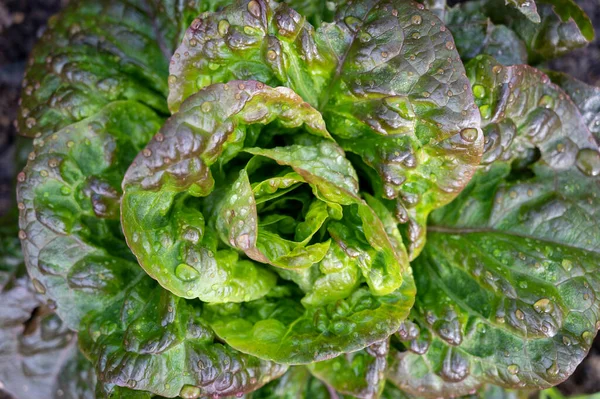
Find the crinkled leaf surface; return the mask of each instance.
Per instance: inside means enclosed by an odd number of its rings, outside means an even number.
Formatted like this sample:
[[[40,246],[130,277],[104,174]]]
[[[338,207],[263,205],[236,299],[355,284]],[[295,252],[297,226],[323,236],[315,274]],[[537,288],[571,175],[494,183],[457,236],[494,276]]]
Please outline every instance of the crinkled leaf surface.
[[[214,188],[215,180],[209,168],[216,163],[223,164],[242,149],[247,135],[247,125],[259,124],[263,125],[276,121],[285,129],[305,126],[316,135],[329,136],[320,115],[289,89],[272,89],[259,82],[234,81],[228,84],[212,86],[193,97],[166,124],[134,161],[123,182],[125,193],[122,203],[123,228],[130,247],[144,269],[165,287],[179,296],[213,302],[238,302],[256,299],[265,295],[275,285],[275,276],[260,265],[249,261],[238,262],[236,255],[230,261],[226,251],[217,252],[218,242],[213,228],[205,228],[205,216],[198,209],[194,197],[206,197]],[[227,222],[236,228],[230,234],[236,247],[250,248],[249,243],[256,240],[248,229],[257,222],[252,205],[241,203],[246,198],[242,194],[229,197],[233,212]]]
[[[222,11],[194,21],[174,55],[170,69],[169,107],[176,111],[184,99],[208,84],[243,78],[251,78],[267,84],[288,86],[323,113],[328,129],[345,150],[360,155],[365,167],[379,175],[373,182],[379,196],[396,200],[398,218],[408,225],[403,230],[410,242],[409,251],[412,258],[418,254],[424,243],[426,217],[430,211],[450,201],[469,180],[481,156],[482,136],[478,130],[479,116],[473,106],[472,95],[451,35],[442,22],[420,4],[403,1],[366,0],[340,5],[332,23],[323,23],[316,32],[301,15],[284,5],[257,0],[239,0]]]
[[[480,54],[486,54],[492,56],[504,65],[527,64],[528,53],[526,45],[515,32],[505,25],[497,25],[491,22],[480,2],[465,2],[454,6],[447,11],[445,21],[454,36],[458,52],[463,60],[469,60]]]
[[[228,346],[215,341],[215,336],[204,320],[201,303],[188,302],[157,286],[150,278],[146,277],[126,294],[122,302],[102,311],[92,312],[84,319],[79,336],[82,350],[93,362],[100,380],[104,384],[144,391],[167,397],[197,398],[201,396],[224,396],[241,394],[254,390],[285,372],[286,367],[240,353]]]
[[[381,342],[375,343],[363,350],[342,355],[330,360],[314,363],[309,366],[312,374],[321,379],[338,392],[358,398],[378,398],[381,394],[384,388],[386,381],[387,360],[389,349],[389,342],[387,339]]]
[[[479,57],[469,63],[467,70],[475,92],[483,93],[477,101],[485,121],[486,149],[483,166],[457,200],[431,215],[427,248],[413,264],[419,294],[411,318],[397,333],[405,349],[394,353],[389,377],[395,384],[413,393],[426,392],[427,396],[464,394],[486,382],[514,388],[552,386],[569,376],[588,351],[599,326],[598,273],[600,234],[598,227],[600,154],[596,143],[578,110],[568,97],[542,73],[528,66],[503,67],[491,58]]]
[[[412,305],[414,289],[406,252],[398,233],[391,237],[376,212],[359,196],[356,174],[340,148],[331,140],[319,113],[288,88],[271,88],[255,81],[235,81],[209,86],[187,100],[135,160],[125,177],[122,216],[125,235],[132,250],[148,273],[176,295],[208,301],[205,317],[220,338],[240,351],[283,363],[307,363],[361,348],[383,339],[396,330]],[[265,136],[267,140],[289,140],[291,145],[272,148],[251,147],[242,152],[244,146],[263,142]],[[282,214],[286,201],[306,203],[306,210]],[[254,260],[237,261],[238,252],[221,248],[224,244]],[[275,274],[298,285],[281,284],[275,287]],[[224,253],[235,260],[230,265],[220,262]],[[277,222],[289,223],[295,232],[289,239],[289,228]],[[360,284],[359,269],[368,287]],[[309,294],[303,299],[302,289]]]
[[[17,236],[16,219],[4,218],[0,230],[0,300],[2,304],[0,310],[0,397],[4,393],[16,398],[38,397],[51,398],[93,398],[95,380],[89,363],[78,354],[77,341],[61,320],[45,305],[40,296],[34,289],[34,285],[26,274]]]
[[[151,110],[137,102],[112,102],[94,116],[65,128],[51,135],[36,140],[27,166],[18,176],[18,199],[20,211],[20,235],[28,271],[38,290],[56,303],[57,312],[70,328],[78,329],[80,320],[90,309],[104,309],[113,301],[118,301],[123,291],[143,275],[122,238],[119,216],[120,184],[124,172],[135,155],[158,128],[162,120]]]
[[[454,12],[480,13],[485,18],[489,18],[494,25],[504,25],[511,30],[523,41],[527,48],[529,63],[535,63],[562,55],[574,49],[585,46],[594,39],[594,30],[590,19],[574,0],[541,0],[534,1],[506,0],[516,5],[521,3],[537,9],[537,13],[522,13],[527,7],[504,7],[505,0],[479,0],[454,7]],[[476,43],[484,42],[484,31],[475,37],[475,30],[471,27],[473,34],[472,40]],[[463,30],[460,25],[455,25],[453,33]],[[465,40],[458,40],[459,48],[465,44]],[[451,10],[449,15],[454,14]],[[534,21],[539,18],[539,22]]]
[[[106,105],[116,100],[134,100],[147,105],[163,115],[168,114],[166,102],[168,67],[169,60],[183,33],[197,14],[202,11],[213,11],[229,2],[223,0],[102,0],[72,2],[61,13],[51,18],[47,29],[30,56],[27,71],[23,81],[22,102],[18,120],[20,134],[32,137],[54,132],[70,124],[94,115]]]
[[[507,5],[511,5],[521,13],[528,19],[532,22],[537,24],[541,22],[541,18],[537,11],[536,1],[532,0],[504,0]]]
[[[589,85],[570,76],[564,73],[560,72],[549,71],[548,74],[552,81],[563,89],[575,103],[583,117],[585,122],[597,141],[600,141],[600,87]]]
[[[259,390],[247,395],[247,399],[331,399],[332,390],[327,388],[322,382],[312,376],[307,368],[303,366],[295,366],[290,368],[282,377],[268,384]]]

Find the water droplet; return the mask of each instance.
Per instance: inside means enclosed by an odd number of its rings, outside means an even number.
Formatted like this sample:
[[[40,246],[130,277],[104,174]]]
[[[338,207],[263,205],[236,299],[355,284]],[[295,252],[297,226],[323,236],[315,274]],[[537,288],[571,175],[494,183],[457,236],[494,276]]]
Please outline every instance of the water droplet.
[[[46,290],[45,286],[37,279],[33,279],[32,282],[34,287],[37,292],[41,294],[45,294]]]
[[[60,190],[61,194],[65,195],[69,195],[71,193],[71,189],[67,186],[62,186]]]
[[[200,387],[196,387],[191,385],[184,385],[180,391],[179,396],[184,399],[196,399],[200,397],[201,393]]]
[[[247,7],[250,14],[257,18],[259,18],[261,14],[261,10],[260,6],[256,0],[253,0],[249,2]]]
[[[551,96],[547,95],[543,95],[545,96],[542,96],[538,103],[538,106],[543,107],[549,109],[553,107],[554,105],[554,100]]]
[[[486,104],[479,107],[479,110],[482,118],[487,119],[488,119],[492,116],[491,115],[492,110],[490,106]]]
[[[561,264],[562,266],[567,272],[571,270],[573,266],[573,262],[572,261],[567,259],[563,259],[562,263]]]
[[[19,239],[24,240],[27,238],[27,235],[25,231],[23,230],[19,230],[18,235]]]
[[[448,50],[454,50],[454,46],[455,47],[453,42],[448,41],[447,43],[446,41],[446,45],[445,45]]]
[[[519,372],[519,366],[515,364],[512,364],[507,367],[507,370],[510,374],[515,375]]]
[[[190,38],[189,45],[192,47],[196,47],[198,43],[198,41],[196,39],[192,38],[191,40]]]
[[[552,363],[552,364],[546,371],[549,375],[555,377],[559,374],[559,369],[558,364],[556,361]]]
[[[474,142],[478,137],[478,133],[477,129],[473,128],[468,128],[460,131],[460,135],[463,140],[469,142]]]
[[[223,36],[227,34],[229,30],[230,25],[228,21],[224,19],[224,20],[219,21],[218,26],[218,31],[221,36]]]
[[[75,143],[72,141],[68,141],[67,143],[67,147],[70,148],[72,148],[73,147]]]
[[[361,24],[361,20],[353,16],[348,16],[343,20],[350,29],[351,30],[355,32],[358,31],[359,27]]]
[[[411,20],[412,24],[419,25],[422,23],[422,17],[419,15],[413,15],[411,18]]]
[[[600,175],[600,153],[596,150],[587,148],[579,151],[576,158],[576,164],[579,170],[585,174],[594,177]]]
[[[198,278],[199,274],[197,270],[186,264],[182,263],[177,266],[175,270],[175,274],[180,280],[185,281],[192,281]]]
[[[523,312],[519,309],[518,308],[515,312],[515,316],[520,320],[523,320],[525,316]]]
[[[546,298],[542,298],[534,303],[534,308],[536,312],[541,313],[549,313],[553,311],[554,307],[553,303],[550,300]]]
[[[267,58],[272,61],[274,61],[277,57],[277,53],[273,50],[269,50],[267,53]]]
[[[481,99],[485,97],[486,95],[486,88],[483,86],[478,84],[473,86],[473,93],[475,97]]]
[[[359,40],[363,43],[365,43],[369,42],[372,38],[372,37],[369,33],[365,32],[360,32],[359,36]]]
[[[173,84],[177,81],[177,77],[174,75],[169,75],[168,80],[168,82],[169,84]]]
[[[27,127],[27,128],[31,129],[32,128],[36,125],[37,122],[35,118],[31,117],[28,117],[25,122]]]
[[[142,151],[143,156],[148,157],[150,157],[152,155],[152,151],[150,149],[146,148]]]
[[[584,333],[583,331],[582,337],[587,344],[591,344],[593,339],[593,335],[591,332],[587,331],[585,331]]]
[[[212,106],[211,102],[207,102],[209,101],[202,103],[201,108],[202,111],[206,113],[210,112],[212,110]]]

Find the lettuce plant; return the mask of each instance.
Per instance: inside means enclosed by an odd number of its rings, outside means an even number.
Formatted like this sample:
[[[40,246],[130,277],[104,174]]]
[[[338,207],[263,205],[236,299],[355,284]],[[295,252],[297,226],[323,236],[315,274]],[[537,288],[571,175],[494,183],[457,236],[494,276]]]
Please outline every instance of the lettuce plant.
[[[538,389],[553,386],[567,378],[584,358],[600,325],[600,223],[600,153],[598,147],[598,90],[564,75],[529,67],[592,40],[591,22],[572,0],[507,1],[479,0],[448,8],[443,1],[377,0],[326,1],[206,0],[87,0],[73,2],[54,18],[30,57],[18,123],[21,134],[33,139],[27,164],[18,177],[19,238],[32,287],[51,304],[52,318],[81,349],[64,356],[66,370],[76,376],[57,395],[133,398],[167,397],[350,398],[454,397],[504,389]]]

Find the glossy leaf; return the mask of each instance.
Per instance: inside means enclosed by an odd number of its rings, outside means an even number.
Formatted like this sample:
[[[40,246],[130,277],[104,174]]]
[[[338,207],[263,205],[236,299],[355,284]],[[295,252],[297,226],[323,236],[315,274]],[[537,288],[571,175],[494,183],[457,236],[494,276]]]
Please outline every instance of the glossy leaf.
[[[287,88],[272,88],[254,81],[236,81],[210,86],[189,98],[134,161],[125,178],[122,216],[125,235],[143,267],[166,288],[180,296],[208,301],[206,319],[220,338],[240,351],[283,363],[305,363],[330,357],[349,350],[357,350],[386,337],[395,330],[410,308],[414,294],[407,256],[399,235],[391,238],[375,211],[359,197],[356,174],[340,148],[331,141],[320,114]],[[295,224],[299,214],[278,215],[280,203],[288,200],[297,201],[308,195],[306,211],[301,213],[292,238],[286,238],[276,225],[278,219]],[[246,143],[260,143],[263,136],[272,141],[270,134],[289,140],[311,145],[296,144],[268,149],[255,147],[241,151]],[[284,279],[293,281],[309,295],[301,302],[300,292],[291,286],[276,286],[272,269]],[[218,261],[220,253],[233,253],[233,272],[229,272]],[[245,254],[255,261],[237,261],[237,252],[218,248],[217,232],[221,242]],[[216,270],[200,255],[201,251],[211,252],[217,261]],[[265,198],[264,179],[277,185]],[[369,289],[360,285],[357,270],[362,272]],[[184,231],[194,226],[196,236]],[[263,164],[264,160],[276,161],[278,165]],[[307,350],[290,343],[298,340]],[[258,205],[254,190],[262,195]],[[289,183],[276,179],[293,177]],[[310,190],[296,192],[306,185]],[[325,334],[323,328],[333,330]]]
[[[189,99],[175,117],[169,120],[157,135],[137,157],[124,180],[125,195],[122,202],[123,226],[130,247],[144,269],[165,287],[179,296],[213,302],[238,302],[263,297],[275,283],[275,276],[258,264],[249,261],[237,262],[237,255],[228,256],[226,251],[217,252],[217,238],[211,228],[205,229],[205,216],[195,208],[194,197],[206,197],[213,189],[215,179],[209,169],[214,163],[224,164],[239,153],[246,138],[247,125],[262,125],[276,121],[284,128],[306,127],[313,134],[329,137],[319,113],[309,106],[304,107],[302,99],[288,89],[273,89],[256,82],[238,82],[212,86]],[[236,230],[234,239],[242,246],[250,239],[249,233]],[[238,208],[243,205],[232,198],[232,203],[241,218],[246,215]]]
[[[397,333],[405,349],[394,354],[389,377],[398,386],[416,394],[423,391],[431,395],[462,395],[486,382],[514,388],[547,387],[558,383],[571,374],[590,348],[600,320],[599,283],[597,276],[599,237],[597,211],[600,185],[595,170],[600,164],[598,147],[576,107],[558,87],[550,83],[547,76],[528,66],[503,67],[491,58],[479,57],[467,65],[474,92],[484,93],[477,101],[485,121],[486,149],[483,167],[457,200],[431,215],[427,248],[413,265],[419,294],[411,318]]]
[[[316,31],[297,13],[287,7],[258,0],[239,0],[219,13],[209,14],[193,23],[173,58],[170,70],[169,105],[175,111],[185,98],[208,84],[242,78],[252,78],[267,84],[288,86],[322,112],[330,132],[345,150],[360,155],[366,168],[380,175],[373,182],[378,196],[398,200],[397,211],[400,221],[409,225],[405,228],[410,256],[417,256],[424,243],[426,218],[430,211],[449,202],[469,180],[481,156],[482,136],[477,129],[479,121],[452,37],[443,24],[420,4],[397,0],[389,3],[367,0],[339,5],[332,23],[324,24]]]
[[[122,295],[122,291],[142,276],[143,272],[135,263],[122,237],[119,222],[120,183],[124,172],[136,153],[159,127],[161,119],[149,108],[135,102],[114,102],[92,117],[36,141],[27,166],[18,176],[18,198],[20,213],[20,232],[27,268],[38,290],[57,305],[57,312],[70,328],[78,330],[80,320],[89,310],[105,308]]]
[[[532,0],[505,0],[505,3],[512,6],[516,9],[532,22],[538,24],[542,21],[537,11],[536,1]]]
[[[338,392],[360,398],[378,398],[381,394],[385,385],[386,381],[387,358],[389,349],[389,343],[387,339],[381,342],[375,343],[363,350],[336,357],[336,358],[313,364],[309,366],[311,372]]]
[[[0,235],[0,301],[2,305],[0,311],[0,397],[4,394],[17,398],[35,397],[54,398],[93,398],[95,380],[89,363],[78,354],[77,343],[74,335],[43,301],[41,297],[35,290],[36,284],[32,283],[26,274],[17,236],[17,223],[10,216],[1,220]]]
[[[593,134],[597,141],[600,141],[600,87],[589,85],[570,76],[564,73],[552,71],[547,72],[553,82],[561,87],[569,96],[579,110],[589,130]]]
[[[463,60],[469,60],[480,54],[486,54],[494,57],[503,65],[527,64],[528,55],[526,45],[515,32],[505,25],[495,25],[489,18],[480,2],[464,2],[456,5],[447,11],[446,18],[446,23],[453,34],[458,52]]]
[[[254,390],[285,372],[286,367],[245,355],[215,341],[215,336],[204,320],[200,304],[186,301],[157,286],[151,279],[146,277],[125,294],[123,302],[104,310],[90,313],[83,322],[79,336],[82,350],[93,362],[98,374],[100,382],[169,397],[197,398],[201,396],[222,396],[235,395]]]
[[[560,56],[572,50],[585,46],[594,39],[594,30],[590,19],[574,0],[539,0],[535,1],[507,0],[507,3],[513,3],[516,7],[504,7],[505,0],[480,0],[455,7],[455,12],[459,13],[463,10],[468,10],[467,13],[480,12],[485,18],[489,18],[494,25],[504,25],[512,31],[525,43],[529,56],[529,62],[534,63]],[[485,36],[481,34],[472,38],[476,42],[481,42]],[[520,4],[528,4],[530,8],[517,6]],[[458,24],[454,30],[461,29]],[[533,11],[537,8],[537,12]]]
[[[332,399],[332,389],[327,387],[320,381],[312,376],[306,367],[302,366],[295,366],[290,368],[282,377],[268,384],[264,387],[248,395],[247,399]]]

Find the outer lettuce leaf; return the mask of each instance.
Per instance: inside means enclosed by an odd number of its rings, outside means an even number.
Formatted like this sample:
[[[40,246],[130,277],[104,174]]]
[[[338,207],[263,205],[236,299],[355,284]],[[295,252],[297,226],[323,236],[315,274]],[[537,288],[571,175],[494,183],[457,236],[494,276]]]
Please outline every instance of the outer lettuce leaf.
[[[397,200],[397,213],[400,221],[408,224],[403,230],[408,238],[410,257],[417,256],[424,243],[426,218],[430,211],[449,202],[469,180],[481,155],[482,137],[478,130],[479,116],[473,108],[473,100],[451,35],[438,19],[421,5],[397,0],[392,2],[368,0],[339,5],[333,22],[321,25],[316,32],[304,18],[287,7],[259,0],[239,0],[221,12],[207,15],[193,23],[174,55],[170,69],[169,106],[175,111],[185,98],[207,84],[242,78],[252,78],[271,85],[281,84],[289,87],[322,112],[332,134],[345,150],[360,155],[369,173],[375,170],[380,176],[372,181],[378,196]]]
[[[302,16],[285,4],[260,0],[237,0],[220,12],[212,13],[195,19],[185,34],[182,42],[175,52],[170,67],[168,104],[172,112],[177,111],[184,100],[204,87],[216,83],[225,83],[232,80],[244,80],[253,79],[272,86],[282,84],[292,89],[313,106],[317,104],[320,93],[325,89],[330,75],[330,55],[318,52],[314,29]]]
[[[507,0],[514,4],[521,3],[537,9],[537,13],[523,13],[528,8],[520,7],[512,8],[503,6],[504,0],[478,0],[455,6],[448,15],[458,19],[460,13],[466,13],[473,22],[479,20],[479,24],[488,24],[484,21],[489,18],[494,25],[504,25],[513,32],[510,36],[517,35],[525,45],[527,49],[529,63],[536,63],[562,55],[574,49],[582,47],[594,40],[594,30],[590,19],[574,0],[539,0],[535,1]],[[487,32],[483,31],[476,35],[477,31],[474,26],[467,25],[463,26],[459,23],[453,23],[453,33],[459,37],[466,37],[470,31],[472,44],[465,43],[467,39],[456,39],[459,50],[467,45],[473,46],[473,43],[486,43]],[[468,58],[478,55],[471,53]],[[518,44],[514,41],[513,48]],[[474,18],[478,13],[480,18]]]
[[[43,301],[25,272],[22,255],[19,249],[16,221],[10,217],[1,219],[0,236],[0,300],[2,304],[0,311],[0,380],[0,397],[4,394],[16,398],[36,397],[51,398],[93,398],[94,375],[91,371],[91,364],[80,356],[77,349],[77,341],[74,335]]]
[[[424,0],[420,1],[425,7],[436,15],[440,20],[444,21],[445,19],[446,13],[448,9],[446,0]]]
[[[593,134],[597,141],[600,141],[600,87],[589,85],[570,76],[562,72],[548,71],[547,73],[553,82],[561,87],[569,96],[578,108],[583,117],[586,124],[591,133]]]
[[[503,67],[491,58],[479,57],[469,63],[467,69],[474,91],[483,93],[477,101],[485,121],[486,148],[484,166],[455,202],[432,214],[426,250],[414,263],[418,294],[411,324],[407,322],[398,335],[407,350],[395,352],[388,376],[395,384],[411,393],[427,392],[427,396],[464,394],[486,382],[514,388],[545,387],[557,384],[571,374],[590,348],[600,320],[598,267],[600,238],[598,215],[600,156],[597,145],[576,107],[558,87],[550,83],[547,76],[528,66]]]
[[[254,390],[285,372],[286,367],[237,352],[228,346],[215,341],[215,335],[203,319],[202,309],[199,303],[194,304],[176,296],[156,285],[152,279],[146,277],[126,293],[122,303],[118,303],[103,311],[92,312],[85,318],[79,335],[83,352],[92,359],[101,383],[108,386],[104,390],[112,393],[113,397],[130,397],[127,391],[115,390],[115,386],[144,391],[167,397],[195,398],[209,396],[239,395]]]
[[[17,194],[20,212],[20,235],[28,271],[39,291],[55,302],[59,315],[70,328],[77,330],[81,319],[89,310],[106,308],[114,301],[118,301],[129,285],[134,284],[143,275],[122,238],[119,221],[120,182],[125,170],[135,155],[159,127],[161,121],[151,109],[134,102],[114,102],[94,116],[36,141],[27,166],[19,175]]]
[[[282,377],[277,380],[270,383],[259,390],[252,393],[247,396],[248,399],[332,399],[332,393],[337,394],[331,388],[327,387],[317,379],[312,376],[306,367],[302,366],[296,366],[290,368]]]
[[[506,26],[492,23],[479,2],[466,2],[457,5],[448,10],[446,17],[446,24],[452,32],[460,55],[463,60],[469,60],[480,54],[486,54],[494,57],[503,65],[527,64],[528,55],[526,45],[513,30]]]
[[[330,360],[314,363],[309,366],[312,374],[321,379],[338,392],[360,398],[378,398],[381,394],[386,383],[386,377],[385,372],[387,368],[387,360],[389,349],[389,339],[381,342],[375,343],[363,350],[356,352],[346,354]]]

